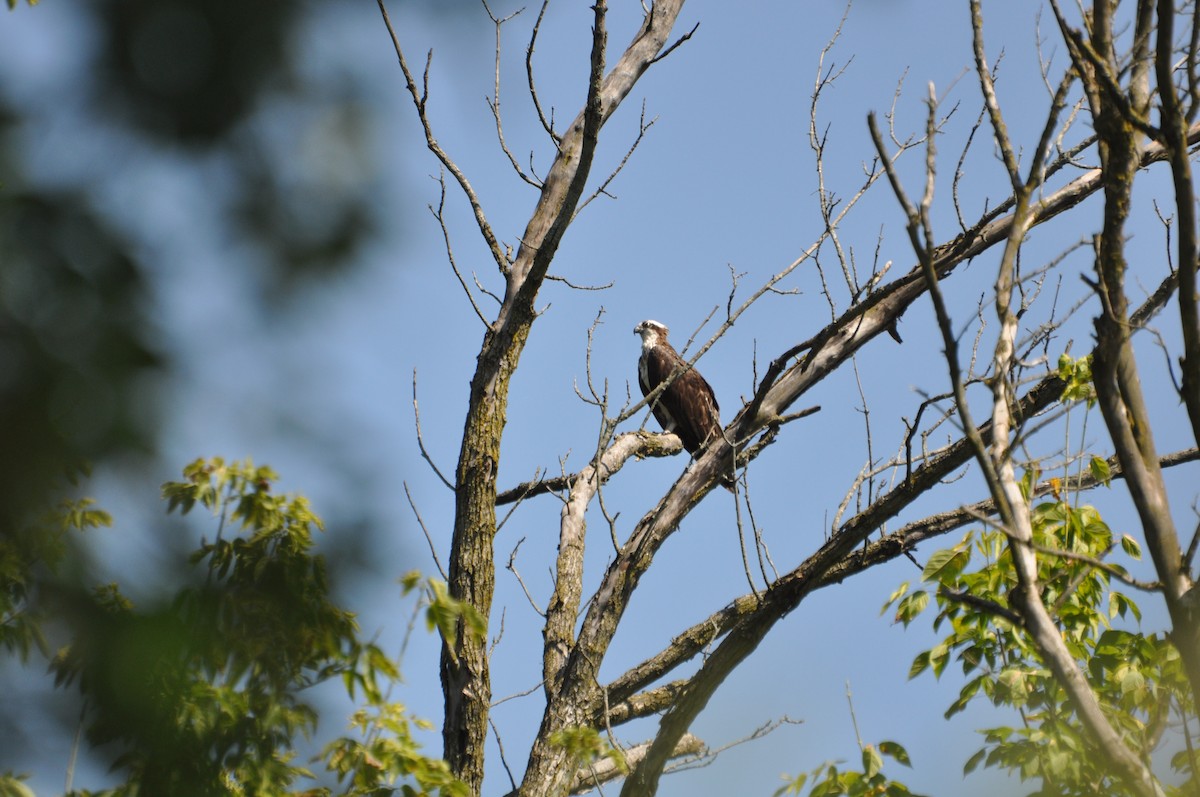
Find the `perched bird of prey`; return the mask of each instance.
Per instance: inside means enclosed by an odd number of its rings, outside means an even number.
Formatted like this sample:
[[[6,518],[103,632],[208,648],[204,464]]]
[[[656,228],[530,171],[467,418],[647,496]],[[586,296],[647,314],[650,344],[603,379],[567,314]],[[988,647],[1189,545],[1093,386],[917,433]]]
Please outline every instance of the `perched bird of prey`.
[[[665,431],[677,434],[688,452],[695,455],[697,451],[722,434],[718,403],[712,388],[694,367],[680,374],[660,395],[653,407],[654,416]],[[669,329],[660,322],[647,319],[636,326],[633,332],[641,336],[642,346],[638,369],[639,384],[644,397],[686,364],[667,339]],[[727,485],[732,483],[732,473],[723,478]]]

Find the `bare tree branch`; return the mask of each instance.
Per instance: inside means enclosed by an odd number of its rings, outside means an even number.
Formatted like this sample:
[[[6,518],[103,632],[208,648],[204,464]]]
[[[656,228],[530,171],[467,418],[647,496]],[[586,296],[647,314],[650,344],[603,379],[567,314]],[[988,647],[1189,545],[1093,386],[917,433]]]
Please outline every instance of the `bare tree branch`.
[[[536,42],[545,13],[549,5],[550,0],[544,0],[530,35],[530,40],[527,48],[525,61],[528,89],[538,118],[547,134],[557,147],[562,138],[553,130],[553,116],[548,121],[542,109],[536,87],[533,71],[532,60]]]
[[[442,565],[432,538],[417,507],[406,482],[404,484],[405,494],[414,515],[424,535],[430,550],[431,557],[439,573],[446,580],[446,573]]]
[[[413,402],[414,422],[419,450],[423,458],[445,486],[454,492],[454,485],[442,474],[425,446],[422,433],[417,395],[417,372],[414,367],[413,374]]]
[[[485,0],[483,4],[495,28],[495,58],[493,96],[487,100],[490,109],[494,118],[497,137],[502,150],[516,173],[521,180],[534,187],[540,189],[543,184],[526,174],[509,148],[505,139],[500,108],[501,68],[501,29],[504,24],[519,15],[524,9],[520,9],[502,18],[496,16]]]
[[[449,231],[447,226],[444,212],[445,204],[445,188],[444,173],[439,173],[438,180],[440,192],[438,205],[436,209],[431,205],[427,206],[437,221],[442,232],[446,256],[453,272],[469,302],[475,314],[486,328],[488,323],[457,264],[453,252]],[[476,278],[475,283],[480,290],[486,292]]]
[[[482,206],[474,190],[464,174],[437,141],[427,115],[429,62],[433,59],[431,51],[427,60],[423,89],[419,92],[406,60],[398,38],[393,28],[383,0],[377,0],[384,22],[392,41],[409,91],[423,128],[428,148],[454,177],[467,197],[482,235],[501,273],[507,273],[508,261],[484,214]]]

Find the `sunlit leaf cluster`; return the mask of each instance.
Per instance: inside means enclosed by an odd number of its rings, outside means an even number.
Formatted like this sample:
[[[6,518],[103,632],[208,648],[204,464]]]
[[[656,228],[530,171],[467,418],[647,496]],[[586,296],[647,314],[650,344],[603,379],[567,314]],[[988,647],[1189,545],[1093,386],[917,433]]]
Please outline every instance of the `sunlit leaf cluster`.
[[[439,580],[423,578],[419,572],[413,571],[402,577],[400,581],[405,595],[420,588],[424,595],[424,599],[426,626],[429,631],[436,631],[445,639],[453,639],[458,623],[462,622],[466,633],[478,639],[484,638],[487,626],[486,620],[475,607],[466,602],[454,599],[450,594],[445,583]]]
[[[933,630],[946,633],[937,645],[916,655],[910,669],[910,678],[928,671],[939,677],[955,662],[968,680],[946,712],[947,719],[962,711],[977,696],[1014,711],[1019,723],[982,730],[984,745],[964,766],[967,773],[982,765],[999,767],[1053,786],[1056,794],[1122,794],[1122,786],[1097,757],[1065,694],[1008,607],[1017,580],[1007,537],[998,529],[971,531],[954,546],[932,554],[924,567],[920,589],[905,583],[892,594],[884,608],[894,607],[894,619],[908,626],[933,602],[937,605]],[[1137,559],[1141,549],[1131,536],[1117,538],[1093,506],[1072,506],[1056,491],[1055,499],[1030,507],[1042,599],[1110,718],[1130,746],[1149,758],[1192,700],[1174,647],[1161,635],[1133,630],[1143,617],[1136,603],[1117,587],[1127,570],[1107,559],[1119,544],[1124,555]],[[1038,478],[1033,470],[1023,482],[1027,488]],[[1175,768],[1190,771],[1184,759]]]
[[[838,762],[827,762],[808,773],[803,773],[797,776],[785,776],[786,784],[774,792],[774,797],[805,794],[809,797],[833,797],[837,795],[848,797],[921,797],[911,791],[902,783],[890,779],[883,774],[885,757],[911,769],[911,761],[904,747],[894,741],[884,741],[876,745],[864,745],[861,754],[862,769],[843,769]]]
[[[184,469],[184,479],[162,487],[169,510],[208,509],[217,527],[214,539],[202,541],[189,558],[192,574],[165,600],[138,607],[113,583],[85,591],[56,586],[53,617],[70,628],[71,642],[52,659],[57,684],[83,692],[88,741],[113,753],[112,766],[124,782],[99,794],[244,795],[460,795],[465,793],[442,760],[423,755],[414,731],[429,729],[389,697],[400,676],[398,663],[376,645],[361,639],[354,615],[332,602],[324,558],[314,553],[314,535],[323,525],[304,498],[272,492],[277,476],[267,467],[215,459],[196,461]],[[42,542],[37,561],[0,554],[6,604],[1,639],[6,650],[26,656],[30,642],[41,642],[43,614],[23,611],[32,568],[53,566],[63,555],[63,535],[111,523],[111,518],[86,499],[63,502],[37,524]],[[351,734],[326,744],[320,756],[311,757],[300,751],[317,729],[317,711],[304,695],[311,686],[340,677],[350,698],[361,706],[350,719]],[[28,794],[21,775],[0,776],[0,794]],[[431,605],[445,588],[430,579],[423,588]],[[324,767],[339,786],[326,786],[313,770]],[[453,615],[455,609],[442,605],[436,612]]]
[[[554,732],[550,742],[566,750],[577,769],[585,769],[602,759],[610,759],[621,773],[628,773],[629,768],[621,749],[612,745],[596,728],[576,726]]]
[[[329,768],[346,787],[342,794],[353,795],[376,795],[397,793],[412,797],[436,794],[446,797],[467,797],[467,788],[451,774],[445,761],[422,755],[412,732],[413,725],[428,730],[428,723],[410,720],[402,705],[371,698],[371,709],[358,710],[352,719],[352,725],[359,733],[359,737],[342,737],[329,744],[323,754]],[[407,782],[397,785],[402,778]]]
[[[1092,358],[1091,354],[1078,358],[1072,358],[1065,353],[1060,356],[1058,363],[1058,376],[1065,386],[1060,399],[1065,403],[1084,401],[1089,408],[1096,402],[1096,391],[1093,383],[1092,368]]]

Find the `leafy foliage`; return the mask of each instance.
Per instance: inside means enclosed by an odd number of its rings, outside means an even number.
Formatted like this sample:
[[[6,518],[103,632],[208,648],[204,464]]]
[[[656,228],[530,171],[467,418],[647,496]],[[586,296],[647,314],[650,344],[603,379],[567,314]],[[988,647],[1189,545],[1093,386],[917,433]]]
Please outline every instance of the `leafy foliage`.
[[[475,607],[466,602],[455,599],[450,595],[445,583],[435,579],[422,579],[419,572],[413,571],[402,577],[401,582],[405,595],[424,585],[426,611],[425,615],[427,630],[432,631],[436,630],[444,639],[452,639],[459,621],[463,622],[468,633],[478,638],[484,638],[487,627],[486,620]]]
[[[552,743],[565,749],[570,755],[576,769],[584,769],[600,759],[611,759],[621,773],[629,773],[628,765],[620,748],[612,746],[597,729],[589,727],[570,727],[554,733],[551,738]]]
[[[392,786],[400,776],[418,785],[405,784],[400,790],[404,795],[424,795],[436,792],[444,797],[465,797],[468,793],[466,786],[454,778],[445,762],[421,755],[412,734],[412,723],[401,704],[384,702],[371,697],[372,710],[361,710],[355,713],[351,723],[363,735],[362,739],[343,737],[329,744],[323,754],[329,769],[336,773],[339,783],[347,781],[346,795],[368,795],[389,794],[396,791]],[[429,724],[419,720],[418,727],[428,730]]]
[[[24,782],[28,776],[23,774],[19,775],[15,775],[10,772],[0,775],[0,797],[34,797],[34,793]]]
[[[832,797],[839,794],[848,797],[918,797],[902,783],[889,779],[883,774],[884,758],[889,758],[902,765],[911,768],[911,761],[905,748],[896,742],[885,741],[875,745],[864,745],[861,752],[862,770],[842,770],[836,762],[827,762],[808,773],[784,777],[788,782],[774,793],[774,797],[805,794],[804,790],[811,779],[811,788],[807,793],[809,797]]]
[[[50,497],[78,463],[100,461],[111,454],[143,454],[152,438],[157,414],[152,387],[163,363],[146,323],[145,284],[141,262],[132,254],[129,240],[91,207],[82,193],[69,191],[41,192],[25,185],[2,144],[11,131],[6,108],[0,99],[0,172],[4,193],[0,208],[0,260],[4,265],[0,287],[6,300],[0,306],[0,336],[6,351],[4,378],[0,384],[0,425],[6,432],[0,456],[0,537],[52,502]]]
[[[398,777],[406,778],[418,785],[405,784],[400,791],[406,795],[424,795],[436,792],[444,797],[465,797],[469,792],[465,784],[453,777],[445,761],[422,756],[412,734],[412,724],[422,729],[429,729],[429,723],[423,720],[411,721],[401,704],[388,701],[373,673],[385,673],[392,679],[399,679],[399,673],[388,658],[373,646],[368,646],[364,660],[367,666],[344,673],[346,688],[352,697],[361,689],[369,707],[358,711],[351,718],[351,726],[358,730],[361,738],[342,737],[328,744],[322,754],[328,769],[336,774],[339,783],[347,782],[346,795],[374,795],[391,793]],[[422,577],[414,571],[399,579],[405,595],[418,590],[422,591],[428,630],[443,629],[442,623],[448,623],[451,628],[460,616],[470,633],[485,634],[483,621],[471,607],[449,598],[443,581]]]
[[[1095,404],[1096,394],[1092,374],[1092,358],[1090,354],[1080,358],[1074,359],[1064,352],[1059,358],[1057,371],[1059,379],[1063,381],[1065,386],[1060,400],[1066,403],[1084,401],[1089,409]]]
[[[932,627],[949,631],[937,645],[916,655],[909,672],[911,678],[929,670],[939,678],[955,660],[968,680],[946,712],[947,719],[962,711],[972,699],[982,696],[994,705],[1014,709],[1021,723],[984,729],[984,745],[963,767],[968,774],[980,765],[1000,767],[1046,784],[1044,793],[1065,795],[1122,794],[1122,786],[1094,754],[1083,729],[1050,671],[1041,662],[1033,646],[1007,612],[1009,596],[1017,581],[1006,537],[999,530],[972,531],[956,545],[930,556],[921,580],[932,587],[938,610]],[[1118,539],[1093,506],[1070,506],[1060,494],[1031,508],[1034,543],[1040,548],[1039,575],[1043,596],[1072,652],[1088,674],[1089,683],[1127,744],[1147,759],[1161,744],[1170,714],[1191,705],[1189,686],[1180,668],[1178,653],[1165,636],[1112,627],[1116,620],[1142,620],[1137,603],[1112,585],[1114,578],[1127,574],[1120,565],[1102,562],[1118,545],[1133,559],[1141,555],[1137,542],[1126,535]],[[931,603],[929,589],[911,590],[907,582],[891,595],[885,608],[895,605],[895,619],[908,625]],[[1174,762],[1176,769],[1188,771],[1186,756]],[[1025,484],[1032,484],[1037,474],[1029,473]]]
[[[189,558],[199,577],[161,605],[139,610],[111,583],[86,594],[62,588],[58,606],[74,628],[74,642],[56,656],[52,665],[59,685],[79,684],[89,707],[88,740],[119,750],[112,766],[125,773],[127,781],[104,795],[168,794],[187,795],[285,794],[317,777],[298,761],[297,744],[316,730],[317,712],[301,695],[307,688],[340,676],[351,698],[359,694],[366,703],[350,720],[356,735],[328,743],[320,759],[348,795],[433,794],[456,797],[464,792],[443,761],[422,756],[413,732],[428,725],[410,718],[402,705],[387,698],[400,675],[398,665],[374,644],[360,640],[354,615],[332,602],[324,560],[311,551],[322,523],[303,497],[273,494],[276,476],[269,468],[218,459],[196,461],[184,469],[184,480],[163,486],[169,511],[208,508],[218,522],[215,540],[203,542]],[[54,563],[63,533],[112,523],[110,518],[85,499],[61,504],[41,529],[48,530],[42,560]],[[41,640],[34,614],[18,624],[6,607],[5,648],[25,656],[29,639]],[[20,596],[27,563],[9,562],[5,596]],[[20,777],[7,775],[0,782],[0,794],[27,794]],[[429,580],[425,592],[434,596],[445,587]],[[334,794],[323,786],[304,794]]]
[[[95,508],[92,499],[62,499],[55,510],[46,512],[34,521],[0,536],[0,650],[17,654],[21,661],[27,660],[34,646],[46,654],[47,644],[41,628],[44,620],[42,605],[36,599],[38,573],[55,573],[60,567],[66,554],[68,534],[112,525],[112,519],[105,511]]]

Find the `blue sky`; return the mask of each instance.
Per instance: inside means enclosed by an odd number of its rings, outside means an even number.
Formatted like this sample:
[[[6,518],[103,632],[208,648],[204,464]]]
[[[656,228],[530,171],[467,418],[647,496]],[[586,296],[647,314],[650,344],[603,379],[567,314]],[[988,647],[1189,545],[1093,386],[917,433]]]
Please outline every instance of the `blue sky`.
[[[297,175],[333,168],[371,185],[384,226],[355,271],[306,286],[270,315],[255,303],[255,251],[213,236],[211,193],[226,190],[220,170],[169,151],[135,153],[113,170],[109,154],[123,147],[105,130],[87,130],[85,109],[71,107],[70,80],[86,61],[89,24],[69,4],[46,2],[0,22],[0,80],[31,109],[26,135],[33,165],[45,180],[96,179],[109,211],[136,231],[151,261],[161,336],[182,363],[168,391],[169,421],[162,431],[163,460],[181,465],[198,456],[252,457],[281,471],[286,489],[308,493],[322,514],[366,518],[372,547],[347,595],[367,627],[397,646],[409,611],[393,579],[412,568],[436,572],[403,494],[407,483],[442,556],[448,551],[454,500],[418,454],[411,408],[415,369],[425,445],[444,473],[452,473],[481,327],[445,259],[440,230],[425,206],[438,200],[437,164],[425,147],[389,41],[373,2],[319,7],[297,42],[314,82],[349,75],[372,122],[350,159],[326,162],[318,125],[298,126],[285,114],[264,117],[281,157]],[[551,282],[512,391],[499,482],[506,487],[542,469],[577,471],[594,449],[598,415],[574,393],[586,389],[587,331],[603,309],[591,354],[592,380],[607,386],[615,406],[636,389],[637,321],[651,317],[668,324],[680,346],[716,306],[724,313],[732,272],[740,275],[739,300],[796,258],[821,232],[808,123],[818,58],[844,11],[838,4],[778,0],[741,4],[696,0],[685,7],[678,33],[700,24],[695,36],[647,74],[603,133],[592,185],[619,163],[637,133],[640,108],[656,122],[609,191],[581,212],[551,270],[578,285],[613,285],[596,292]],[[907,746],[916,769],[890,773],[920,793],[959,794],[962,764],[980,745],[974,729],[1011,720],[980,704],[949,722],[940,718],[961,684],[906,677],[912,657],[934,640],[924,622],[904,631],[878,610],[897,583],[920,576],[911,563],[899,561],[814,595],[784,621],[717,694],[692,731],[716,748],[784,715],[804,722],[724,753],[712,767],[664,779],[661,794],[771,794],[781,774],[858,756],[845,692],[851,686],[859,731],[867,743],[891,738]],[[941,393],[948,384],[928,305],[920,301],[902,322],[903,346],[879,337],[856,361],[801,400],[823,411],[794,425],[750,468],[756,513],[776,565],[789,570],[818,546],[867,456],[862,395],[866,397],[875,458],[894,453],[924,393]],[[956,158],[979,108],[965,3],[865,0],[854,5],[824,66],[846,70],[821,98],[818,127],[829,131],[825,181],[844,200],[852,197],[873,154],[864,119],[894,107],[900,137],[920,131],[931,81],[947,109],[961,101],[942,138],[935,230],[944,241],[957,230],[948,196]],[[494,32],[482,9],[467,3],[446,18],[397,2],[388,6],[412,66],[433,48],[429,112],[438,139],[470,178],[500,239],[515,244],[536,198],[503,157],[485,99],[493,89]],[[684,522],[643,581],[603,672],[613,677],[746,589],[730,498],[718,490]],[[729,419],[752,389],[754,352],[761,372],[773,356],[816,331],[831,318],[814,264],[805,264],[747,314],[699,363]],[[1014,137],[1032,147],[1048,100],[1036,68],[1037,3],[985,3],[990,56],[1005,52],[998,89]],[[132,485],[112,474],[97,474],[97,490],[122,521],[97,552],[101,569],[137,584],[163,555],[156,488],[171,472]],[[542,100],[560,122],[573,117],[583,99],[592,13],[581,3],[560,2],[548,12],[533,60]],[[493,624],[505,623],[492,668],[497,698],[535,687],[540,666],[540,628],[514,576],[501,571]],[[518,158],[544,173],[550,152],[525,91],[523,54],[534,7],[504,26],[501,86],[506,139]],[[840,234],[866,276],[876,255],[902,274],[913,262],[897,203],[881,182],[850,215]],[[499,562],[523,539],[515,564],[541,606],[549,595],[559,504],[546,496],[516,510],[497,540]],[[687,464],[679,458],[629,463],[605,494],[625,534]],[[461,194],[450,184],[445,211],[458,266],[495,293],[503,290]],[[440,721],[436,641],[418,634],[406,657],[404,702],[418,715]],[[1005,177],[983,134],[974,144],[960,189],[967,218],[1004,197]],[[495,709],[511,765],[519,767],[542,710],[539,691]],[[957,321],[968,326],[993,280],[992,258],[980,258],[948,287]],[[1070,220],[1034,234],[1026,257],[1045,260],[1099,226],[1094,201]],[[983,497],[970,472],[911,509],[903,521]],[[639,2],[619,0],[609,16],[610,64],[639,23]],[[589,584],[594,585],[612,553],[602,516],[594,515],[588,557]],[[63,745],[55,743],[44,762],[29,762],[40,794],[58,789]],[[1148,205],[1137,218],[1154,247],[1140,284],[1153,287],[1163,269]],[[1018,793],[993,772],[969,780],[975,795]],[[1063,290],[1076,295],[1087,260],[1077,254],[1064,267]],[[821,257],[840,311],[848,302],[831,251]],[[913,152],[900,165],[911,192],[918,191],[922,154]],[[1079,354],[1090,345],[1085,317],[1064,331]],[[499,794],[508,784],[493,750],[486,790]],[[654,731],[646,722],[623,730],[622,740],[636,744]],[[1161,378],[1162,356],[1148,350],[1143,365]],[[1097,415],[1086,428],[1091,443],[1103,446]],[[1173,420],[1163,424],[1162,450],[1173,445]],[[64,99],[57,109],[36,100],[48,91]],[[1109,523],[1130,517],[1114,500]],[[336,526],[321,545],[338,547]],[[516,8],[495,0],[499,15]]]

